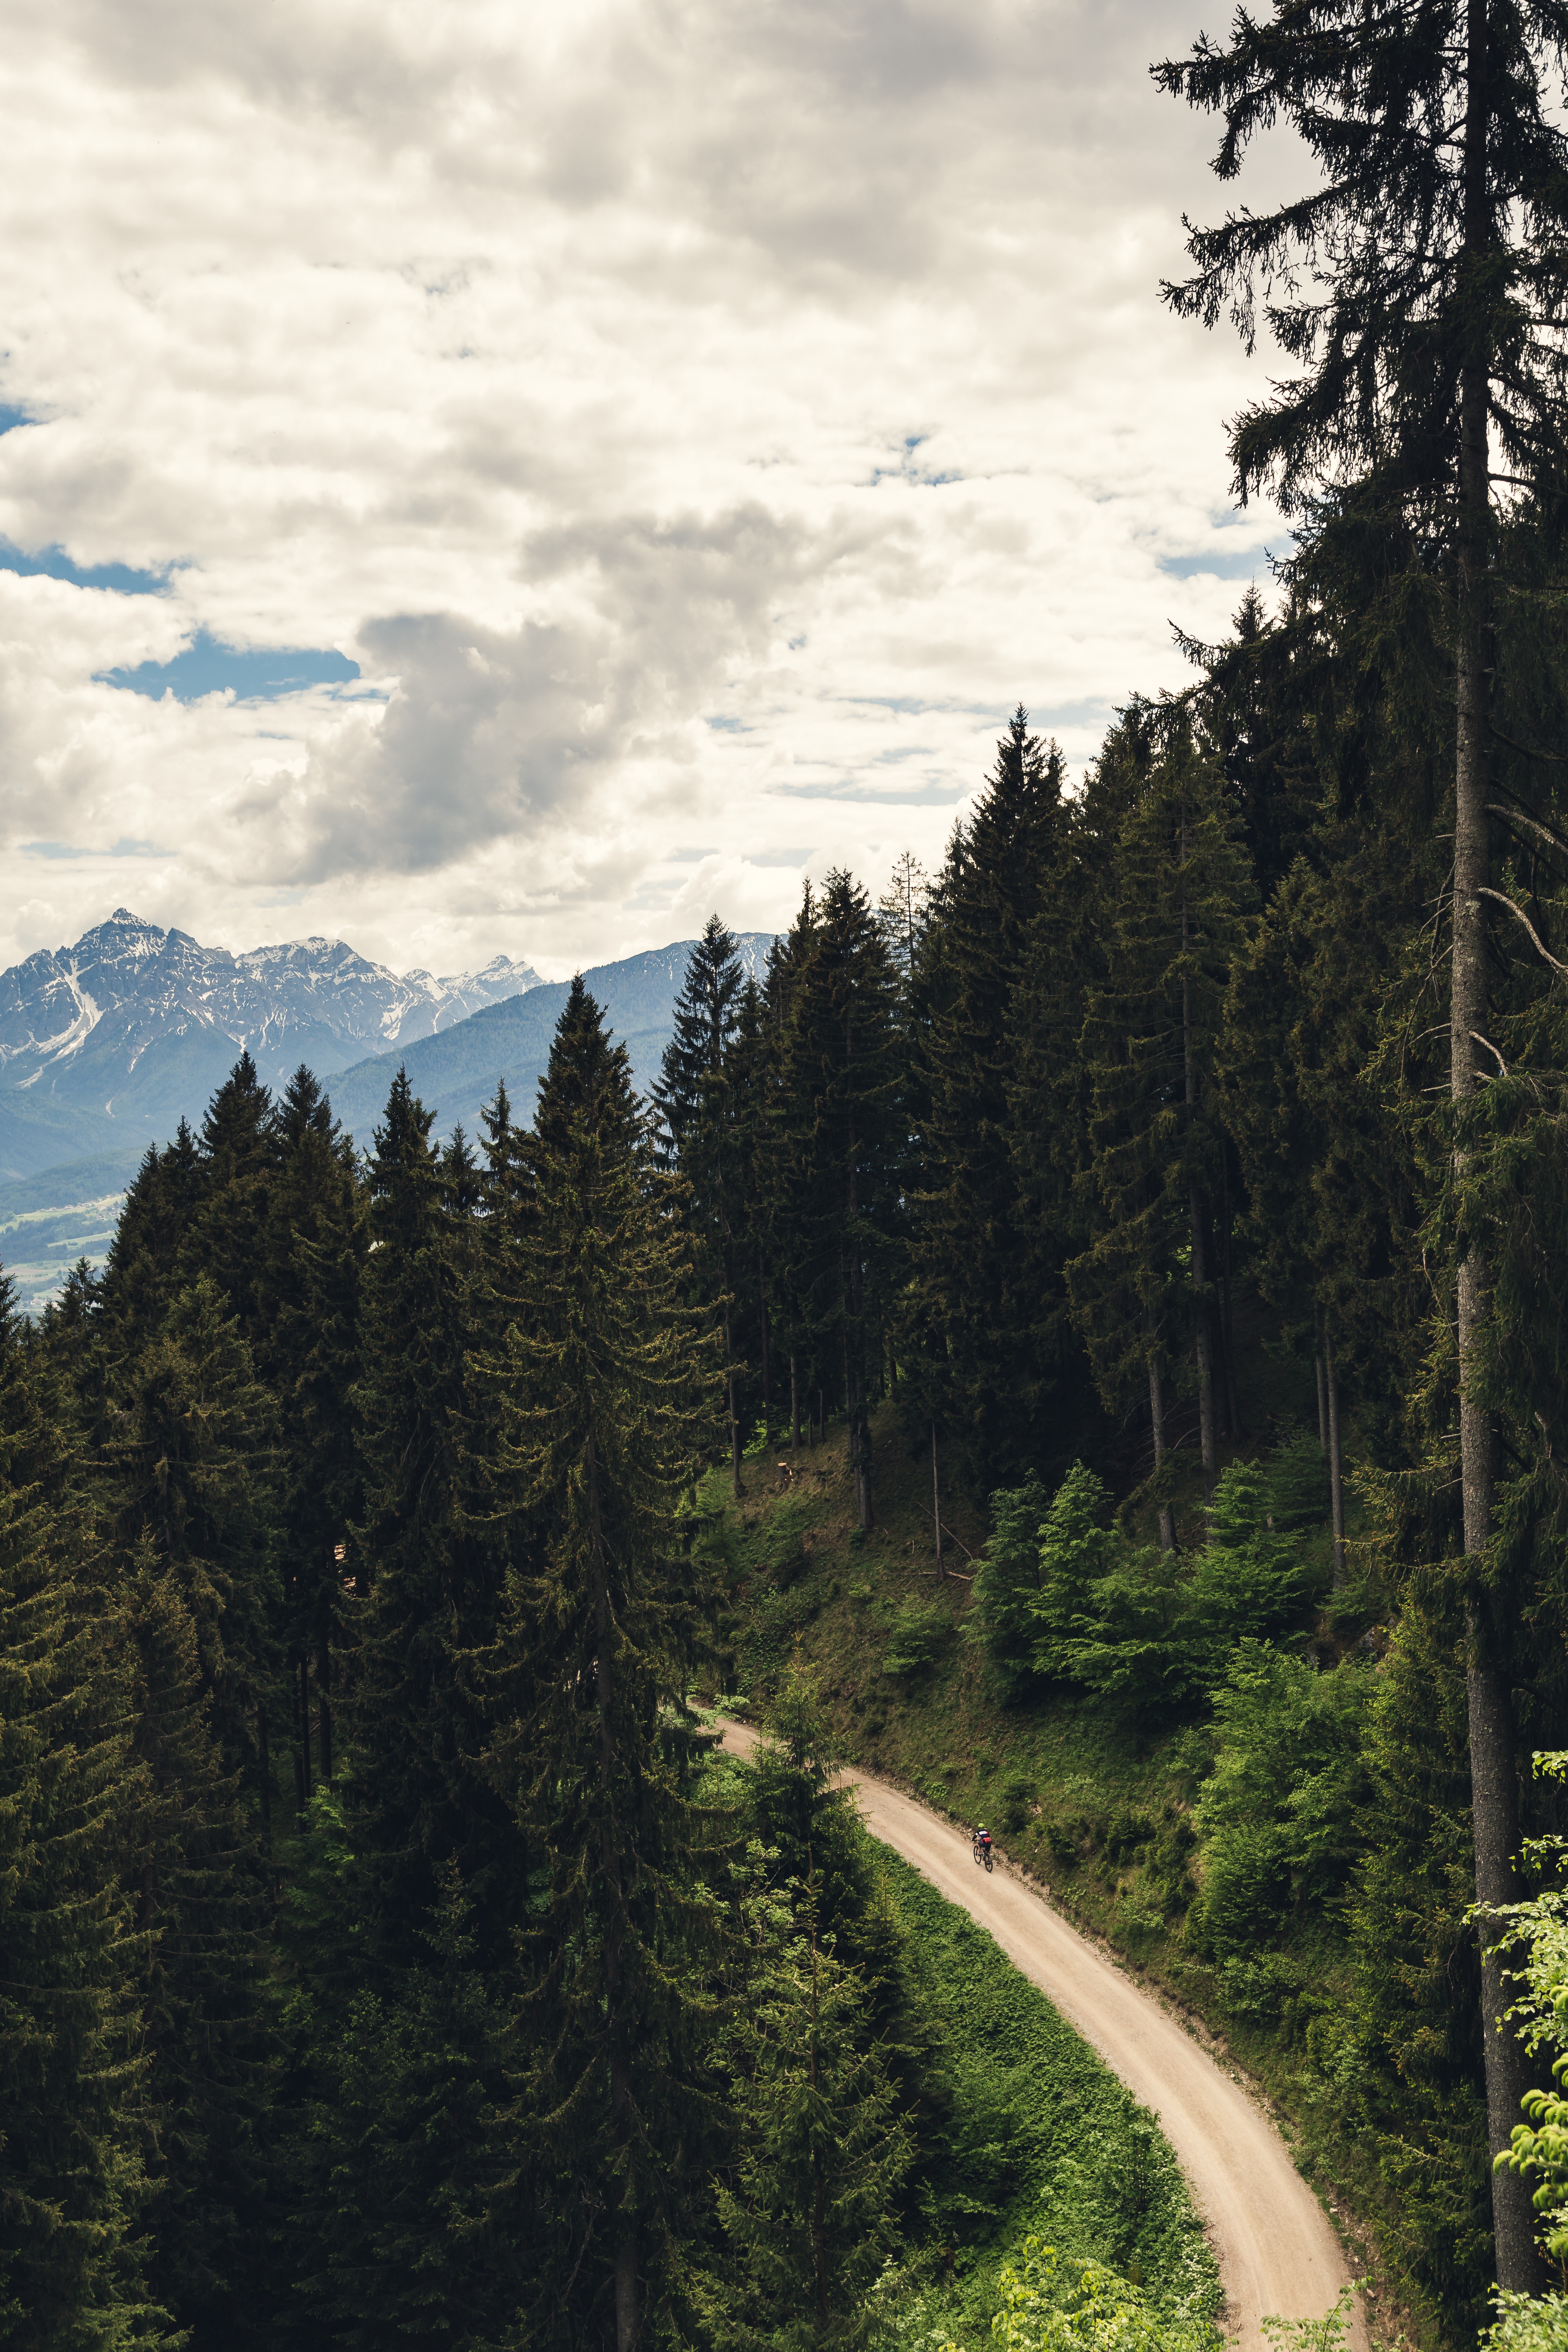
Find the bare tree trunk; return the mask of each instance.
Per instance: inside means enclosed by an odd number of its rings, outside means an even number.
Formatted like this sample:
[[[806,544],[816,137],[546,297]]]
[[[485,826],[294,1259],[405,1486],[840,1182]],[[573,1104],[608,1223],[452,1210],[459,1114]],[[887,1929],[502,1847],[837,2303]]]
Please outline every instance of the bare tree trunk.
[[[731,1441],[733,1493],[736,1499],[742,1498],[744,1492],[742,1475],[742,1445],[736,1398],[736,1379],[732,1349],[731,1308],[727,1299],[723,1311],[723,1331],[727,1373],[727,1392]]]
[[[1508,1999],[1486,1914],[1517,1896],[1517,1794],[1510,1691],[1490,1638],[1484,1562],[1492,1529],[1495,1433],[1478,1391],[1485,1330],[1491,1310],[1489,1271],[1482,1247],[1472,1238],[1458,1271],[1457,1314],[1465,1552],[1467,1556],[1468,1707],[1479,1935],[1482,1948],[1483,2031],[1489,2144],[1493,2156],[1507,2147],[1531,2079],[1523,2045],[1498,2019]],[[1488,358],[1472,346],[1460,369],[1456,805],[1451,972],[1451,1087],[1457,1116],[1478,1086],[1478,1043],[1488,1028],[1487,932],[1482,893],[1489,879],[1487,766],[1488,696],[1486,590],[1490,536]],[[1467,0],[1467,107],[1464,138],[1464,244],[1470,271],[1484,271],[1495,244],[1487,152],[1489,110],[1489,0]],[[1538,2292],[1542,2282],[1530,2187],[1525,2178],[1507,2169],[1491,2174],[1497,2279],[1504,2291]],[[1468,1152],[1456,1144],[1456,1181],[1462,1195],[1468,1172]],[[1485,299],[1467,284],[1472,304]]]
[[[1157,1349],[1152,1349],[1148,1358],[1150,1393],[1155,1469],[1159,1469],[1165,1459],[1164,1409],[1162,1371]],[[1168,1503],[1163,1503],[1160,1511],[1160,1533],[1162,1547],[1168,1553],[1176,1549],[1173,1507]]]
[[[1217,1465],[1215,1417],[1213,1349],[1205,1254],[1203,1200],[1200,1187],[1194,1180],[1190,1188],[1192,1288],[1194,1296],[1194,1341],[1198,1382],[1201,1459],[1205,1476],[1205,1496],[1211,1495]]]
[[[323,1784],[329,1783],[332,1776],[332,1727],[331,1699],[331,1658],[330,1634],[323,1632],[318,1654],[318,1682],[321,1730],[321,1778]]]
[[[934,1536],[935,1545],[936,1572],[939,1580],[944,1580],[942,1528],[941,1519],[936,1423],[933,1416],[931,1426]]]
[[[1321,1328],[1318,1311],[1314,1308],[1314,1328],[1315,1340],[1314,1365],[1317,1391],[1320,1450],[1326,1456],[1329,1450],[1329,1439],[1327,1390],[1320,1332]]]
[[[771,1449],[773,1442],[773,1405],[770,1323],[763,1264],[759,1255],[757,1272],[758,1293],[761,1335],[764,1433],[767,1446]]]
[[[272,1852],[271,1832],[272,1828],[271,1811],[272,1789],[270,1769],[268,1720],[265,1702],[259,1702],[257,1712],[258,1757],[264,1849],[269,1859]]]
[[[797,1455],[801,1448],[801,1433],[796,1355],[792,1349],[789,1357],[791,1412],[791,1455]]]
[[[1335,1590],[1342,1585],[1345,1570],[1345,1528],[1339,1391],[1329,1328],[1325,1318],[1323,1332],[1322,1376],[1327,1397],[1327,1407],[1333,1566],[1332,1580]]]
[[[1215,1442],[1212,1338],[1205,1246],[1205,1219],[1202,1189],[1194,1172],[1188,1181],[1191,1231],[1191,1279],[1194,1303],[1194,1338],[1199,1395],[1200,1444],[1206,1497],[1211,1495],[1217,1460]],[[1196,1119],[1197,1087],[1191,1015],[1190,985],[1184,973],[1182,983],[1182,1007],[1184,1089],[1189,1139]],[[1184,887],[1181,915],[1184,956],[1190,947],[1189,911]],[[1184,807],[1181,838],[1181,853],[1184,863],[1186,848]]]
[[[309,1654],[302,1647],[299,1659],[300,1680],[299,1685],[300,1723],[298,1793],[301,1816],[308,1811],[311,1794],[311,1748],[309,1687]]]
[[[637,2303],[637,2243],[635,2235],[624,2241],[617,2251],[616,2271],[616,2352],[635,2352],[639,2332]]]
[[[1222,1203],[1222,1345],[1226,1410],[1232,1443],[1239,1443],[1246,1434],[1241,1419],[1236,1379],[1234,1328],[1232,1307],[1232,1265],[1233,1215],[1229,1185],[1229,1143],[1222,1139],[1221,1156]]]
[[[819,2149],[814,2146],[812,2159],[813,2189],[812,2222],[813,2268],[818,2333],[826,2334],[829,2317],[827,2296],[825,2186]],[[814,2095],[818,2087],[819,1997],[818,1985],[819,1961],[815,1908],[812,1922],[812,1978],[809,2079]]]

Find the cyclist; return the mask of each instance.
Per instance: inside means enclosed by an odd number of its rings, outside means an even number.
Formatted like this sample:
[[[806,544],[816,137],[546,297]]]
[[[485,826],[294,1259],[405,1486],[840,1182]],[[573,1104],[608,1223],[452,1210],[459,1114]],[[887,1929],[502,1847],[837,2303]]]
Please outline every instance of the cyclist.
[[[988,1856],[992,1848],[992,1834],[984,1825],[977,1825],[973,1833],[973,1847],[974,1857],[978,1862]]]

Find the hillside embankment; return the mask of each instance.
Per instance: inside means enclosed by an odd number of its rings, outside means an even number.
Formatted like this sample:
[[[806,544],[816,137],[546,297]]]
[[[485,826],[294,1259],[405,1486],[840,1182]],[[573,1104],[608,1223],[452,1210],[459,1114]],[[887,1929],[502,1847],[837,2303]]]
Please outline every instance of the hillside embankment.
[[[989,1874],[976,1871],[966,1838],[915,1798],[871,1774],[852,1768],[840,1777],[856,1788],[867,1828],[913,1864],[947,1900],[965,1907],[1155,2116],[1183,2168],[1217,2261],[1226,2295],[1224,2332],[1246,2352],[1261,2352],[1266,2317],[1319,2319],[1356,2275],[1321,2205],[1295,2168],[1278,2130],[1249,2093],[1149,1990],[1134,1981],[1005,1864]],[[728,1724],[724,1744],[745,1755],[761,1737],[749,1725]],[[1359,2308],[1353,2313],[1347,2342],[1364,2352],[1368,2336]]]
[[[1007,1869],[994,1881],[999,1900],[1107,1949],[1106,1976],[1132,1993],[1152,1988],[1164,2031],[1215,2072],[1324,2211],[1331,2219],[1373,2340],[1439,2343],[1442,2326],[1378,2244],[1376,2161],[1338,2114],[1332,2091],[1303,2059],[1291,2021],[1237,2013],[1216,1972],[1187,1947],[1169,1882],[1192,1843],[1176,1727],[1147,1727],[1099,1700],[1066,1694],[1011,1704],[985,1659],[973,1610],[973,1575],[987,1533],[981,1499],[943,1487],[942,1566],[937,1565],[931,1455],[907,1448],[891,1406],[874,1416],[876,1526],[864,1533],[856,1526],[844,1434],[831,1425],[816,1448],[752,1450],[737,1501],[726,1470],[714,1473],[702,1494],[731,1593],[728,1692],[742,1716],[765,1724],[771,1691],[793,1660],[812,1669],[838,1756],[877,1776],[878,1807],[906,1801],[909,1822],[991,1825]],[[1323,2003],[1342,1998],[1332,1948],[1308,1928],[1302,1950]],[[1158,2083],[1124,2074],[1175,2139],[1181,2126]],[[1290,2308],[1237,2284],[1237,2311]],[[1211,2191],[1196,2169],[1188,2177],[1212,2213]],[[1217,2107],[1198,2134],[1229,2130]],[[1121,2069],[1085,2009],[1084,2028]],[[1267,2200],[1244,2226],[1263,2228]],[[1077,2017],[1070,1989],[1062,1991],[1063,2011]],[[1184,2165],[1195,2140],[1177,2146]]]

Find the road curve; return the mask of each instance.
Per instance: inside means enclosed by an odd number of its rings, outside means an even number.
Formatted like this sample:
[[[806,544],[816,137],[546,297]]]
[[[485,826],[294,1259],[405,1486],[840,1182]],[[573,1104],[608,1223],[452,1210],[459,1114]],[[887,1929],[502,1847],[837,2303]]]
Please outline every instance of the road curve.
[[[858,1790],[861,1813],[871,1833],[892,1846],[945,1896],[966,1909],[1105,2060],[1139,2101],[1154,2112],[1178,2159],[1215,2250],[1226,2298],[1226,2330],[1247,2352],[1264,2345],[1263,2317],[1317,2318],[1352,2275],[1337,2237],[1312,2191],[1296,2169],[1279,2132],[1247,2094],[1160,2003],[1086,1940],[1038,1895],[1000,1864],[991,1876],[977,1871],[962,1833],[912,1798],[856,1767],[841,1777]],[[727,1724],[722,1744],[740,1754],[752,1752],[760,1735],[748,1726]],[[1364,2316],[1358,2297],[1349,2336],[1355,2352],[1368,2352]]]

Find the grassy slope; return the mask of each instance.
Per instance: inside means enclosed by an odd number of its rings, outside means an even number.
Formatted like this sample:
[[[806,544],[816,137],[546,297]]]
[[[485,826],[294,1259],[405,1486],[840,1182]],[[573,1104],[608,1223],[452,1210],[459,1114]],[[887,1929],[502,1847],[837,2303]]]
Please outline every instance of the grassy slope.
[[[953,2340],[966,2352],[985,2352],[1002,2262],[1026,2231],[1038,2234],[1062,2252],[1108,2263],[1142,2286],[1163,2312],[1212,2318],[1221,2304],[1218,2273],[1174,2157],[1152,2119],[1039,1990],[1016,1969],[992,1937],[890,1849],[870,1840],[883,1887],[908,1934],[908,1968],[949,2106],[934,2118],[918,2162],[926,2255],[914,2275],[892,2284],[894,2328],[903,2340]],[[711,1797],[736,1802],[750,1767],[721,1757],[713,1760]]]
[[[1436,2319],[1382,2263],[1373,2227],[1380,2187],[1371,2153],[1341,2128],[1331,2090],[1303,2054],[1303,2019],[1253,2021],[1223,2004],[1216,1975],[1184,1946],[1180,1895],[1186,1804],[1169,1732],[1146,1736],[1110,1708],[1083,1697],[1008,1706],[965,1626],[973,1558],[985,1540],[985,1514],[974,1496],[943,1496],[943,1519],[953,1530],[942,1582],[935,1576],[930,1456],[908,1457],[890,1406],[875,1417],[877,1528],[862,1538],[855,1527],[842,1431],[802,1456],[792,1490],[780,1488],[779,1451],[747,1458],[743,1501],[731,1501],[727,1471],[715,1471],[705,1489],[735,1594],[733,1685],[763,1719],[774,1677],[793,1654],[815,1666],[840,1752],[900,1781],[959,1822],[987,1821],[1011,1863],[1037,1879],[1077,1925],[1100,1936],[1199,2021],[1263,2096],[1367,2275],[1370,2320],[1379,2336],[1437,2340]],[[1307,1415],[1313,1400],[1267,1364],[1247,1405],[1253,1426]],[[1321,1999],[1333,2001],[1345,1964],[1332,1938],[1308,1931],[1299,1958],[1310,1961]],[[932,1656],[922,1671],[889,1673],[888,1658],[918,1648],[922,1620]],[[1200,1497],[1195,1479],[1180,1508],[1185,1532],[1196,1535]]]

